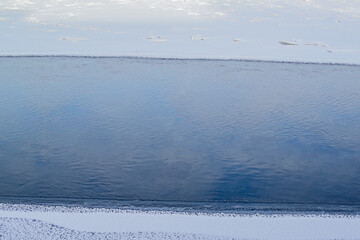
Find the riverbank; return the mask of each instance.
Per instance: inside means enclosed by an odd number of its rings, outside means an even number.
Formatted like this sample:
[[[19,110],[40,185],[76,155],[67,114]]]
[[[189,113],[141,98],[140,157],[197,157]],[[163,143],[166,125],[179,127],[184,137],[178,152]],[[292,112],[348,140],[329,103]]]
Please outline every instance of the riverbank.
[[[223,214],[219,213],[183,212],[139,210],[130,210],[57,206],[49,206],[14,204],[1,204],[0,211],[0,221],[1,239],[100,239],[225,239],[359,239],[360,233],[360,219],[359,215],[333,214],[302,214],[298,213],[274,214]]]

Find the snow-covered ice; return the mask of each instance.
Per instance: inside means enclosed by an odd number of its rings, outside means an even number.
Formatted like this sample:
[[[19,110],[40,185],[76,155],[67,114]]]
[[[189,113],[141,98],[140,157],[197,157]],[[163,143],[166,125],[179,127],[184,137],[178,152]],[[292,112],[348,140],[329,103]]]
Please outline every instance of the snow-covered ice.
[[[360,2],[355,0],[322,0],[318,1],[302,0],[287,1],[283,0],[258,0],[254,1],[242,0],[194,0],[190,1],[178,0],[169,1],[159,0],[138,0],[134,1],[116,0],[89,1],[83,0],[2,0],[0,4],[0,55],[45,55],[49,54],[164,57],[201,58],[221,58],[315,62],[360,63]]]

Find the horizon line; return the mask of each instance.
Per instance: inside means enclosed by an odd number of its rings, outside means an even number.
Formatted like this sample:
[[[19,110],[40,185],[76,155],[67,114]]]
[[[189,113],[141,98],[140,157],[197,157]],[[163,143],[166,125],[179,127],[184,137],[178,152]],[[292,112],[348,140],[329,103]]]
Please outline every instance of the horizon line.
[[[1,55],[0,53],[0,58],[43,58],[47,57],[70,58],[108,58],[131,59],[158,60],[184,61],[227,61],[250,62],[278,63],[293,64],[302,64],[325,65],[335,65],[356,66],[360,66],[360,63],[333,62],[310,61],[294,60],[260,59],[244,58],[229,58],[213,57],[215,58],[207,57],[209,58],[203,57],[172,57],[150,56],[143,56],[121,55],[97,55],[65,54],[7,54]]]

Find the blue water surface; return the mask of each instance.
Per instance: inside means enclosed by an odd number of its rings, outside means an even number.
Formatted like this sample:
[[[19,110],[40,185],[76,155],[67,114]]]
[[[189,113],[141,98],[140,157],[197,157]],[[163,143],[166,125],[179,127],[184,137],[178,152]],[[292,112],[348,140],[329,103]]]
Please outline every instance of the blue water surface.
[[[30,197],[98,199],[230,202],[239,202],[339,204],[360,204],[360,66],[340,65],[237,61],[127,58],[37,57],[1,57],[0,62],[0,197]]]

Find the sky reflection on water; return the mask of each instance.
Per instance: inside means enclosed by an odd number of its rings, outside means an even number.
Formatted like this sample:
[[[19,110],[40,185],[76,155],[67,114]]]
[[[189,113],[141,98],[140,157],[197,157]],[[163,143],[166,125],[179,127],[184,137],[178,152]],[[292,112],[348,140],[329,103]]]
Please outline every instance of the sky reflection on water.
[[[360,199],[360,128],[358,124],[360,117],[360,68],[356,66],[273,63],[266,62],[179,60],[136,59],[121,58],[0,58],[0,177],[0,196],[17,196],[122,199],[200,201],[285,202],[310,203],[358,203]]]

